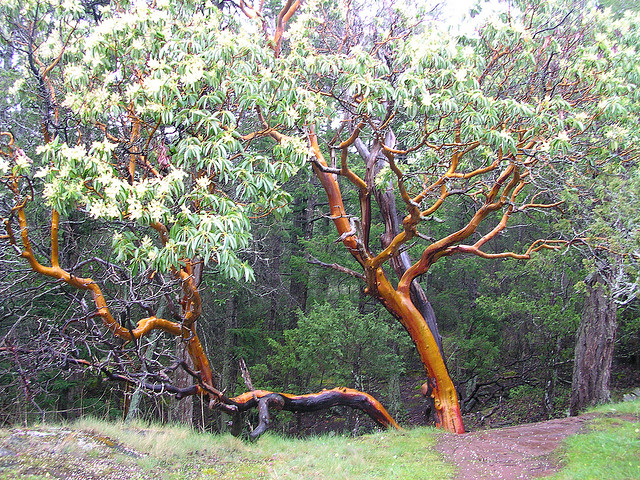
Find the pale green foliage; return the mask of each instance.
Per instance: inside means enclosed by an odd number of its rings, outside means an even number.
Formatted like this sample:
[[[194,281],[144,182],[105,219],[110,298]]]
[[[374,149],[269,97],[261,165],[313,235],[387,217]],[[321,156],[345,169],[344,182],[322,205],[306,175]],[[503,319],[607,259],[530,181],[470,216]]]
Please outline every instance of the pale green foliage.
[[[380,134],[375,130],[387,120],[404,148],[412,149],[402,168],[406,183],[419,189],[424,181],[425,170],[434,181],[449,168],[452,153],[478,142],[478,146],[464,157],[458,170],[469,172],[489,165],[496,160],[505,165],[514,159],[530,168],[537,184],[531,194],[542,189],[556,189],[564,179],[575,185],[571,176],[583,175],[591,164],[607,164],[608,169],[618,168],[623,160],[632,158],[640,137],[636,119],[639,112],[640,55],[637,48],[640,22],[638,15],[630,13],[614,20],[608,11],[591,10],[571,15],[565,23],[561,22],[567,11],[565,3],[541,3],[523,13],[493,18],[481,31],[479,38],[453,37],[443,31],[426,29],[405,37],[399,35],[377,51],[370,52],[357,45],[348,52],[337,54],[327,53],[319,41],[297,23],[291,38],[290,69],[297,70],[306,83],[326,93],[324,115],[314,115],[318,128],[335,129],[341,121],[364,122],[364,130],[359,137],[366,142]],[[314,28],[320,15],[309,15],[298,20],[308,29]],[[378,185],[389,180],[389,169],[379,174]],[[565,164],[561,171],[554,166]],[[528,159],[537,159],[535,166]]]
[[[249,216],[286,208],[290,196],[280,187],[307,160],[308,152],[302,140],[292,137],[279,142],[257,140],[247,146],[237,130],[240,117],[258,131],[262,128],[255,115],[255,107],[261,106],[268,120],[290,125],[305,114],[291,106],[299,99],[290,95],[293,78],[286,85],[271,72],[279,70],[271,50],[249,32],[236,34],[233,25],[222,25],[218,10],[212,6],[201,9],[188,3],[160,5],[153,9],[140,1],[124,12],[106,8],[100,24],[81,33],[80,28],[65,52],[67,61],[62,72],[68,89],[63,103],[87,125],[97,125],[110,136],[89,145],[70,146],[58,140],[39,148],[46,167],[37,173],[44,181],[44,198],[63,214],[80,207],[98,219],[134,222],[145,227],[158,221],[169,228],[169,240],[161,246],[130,231],[115,234],[114,245],[119,260],[130,260],[135,271],[151,267],[162,271],[186,258],[200,257],[207,263],[213,259],[221,272],[233,278],[252,279],[251,268],[236,255],[248,246],[250,237]],[[140,153],[132,181],[126,173],[130,153]],[[167,171],[161,176],[148,175],[151,166]]]
[[[97,218],[134,222],[145,227],[156,221],[169,226],[170,239],[165,245],[141,244],[142,238],[131,233],[114,237],[119,259],[128,259],[143,269],[148,266],[163,270],[185,258],[198,257],[218,263],[220,270],[234,278],[251,278],[251,271],[235,254],[249,245],[249,216],[283,208],[290,198],[280,187],[310,156],[302,130],[313,123],[319,131],[332,129],[343,120],[365,122],[364,140],[387,119],[405,148],[414,148],[403,168],[408,186],[419,186],[418,172],[431,171],[434,178],[446,171],[453,151],[477,142],[479,147],[464,157],[460,170],[470,171],[498,162],[537,158],[540,171],[562,160],[574,161],[587,155],[592,163],[620,149],[634,146],[640,140],[637,125],[640,60],[637,50],[638,19],[630,14],[613,21],[607,12],[589,11],[559,33],[544,31],[554,14],[553,6],[540,6],[524,18],[495,18],[482,30],[480,38],[454,38],[439,30],[417,29],[413,35],[396,37],[376,53],[358,45],[337,54],[317,47],[313,29],[319,25],[315,2],[305,6],[289,28],[287,49],[277,58],[261,36],[258,25],[248,22],[236,24],[211,4],[160,2],[153,7],[139,1],[126,8],[105,7],[101,23],[91,28],[71,2],[55,15],[62,18],[47,41],[53,56],[65,40],[63,75],[67,89],[63,104],[86,124],[100,127],[99,141],[72,147],[58,140],[41,148],[47,168],[38,173],[45,180],[44,195],[48,202],[63,213],[81,207]],[[291,135],[278,143],[263,136],[251,140],[246,136],[266,128],[265,124]],[[127,178],[128,155],[139,154],[135,177]],[[552,64],[554,72],[547,77],[539,72]],[[167,172],[155,177],[149,173],[153,168]],[[583,173],[582,163],[574,166],[576,175]]]

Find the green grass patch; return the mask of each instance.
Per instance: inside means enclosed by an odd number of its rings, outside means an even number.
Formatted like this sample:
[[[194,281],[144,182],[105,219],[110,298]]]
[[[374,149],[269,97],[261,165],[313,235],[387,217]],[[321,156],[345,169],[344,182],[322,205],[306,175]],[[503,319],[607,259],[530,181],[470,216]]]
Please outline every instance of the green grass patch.
[[[615,480],[624,480],[640,478],[640,402],[626,402],[618,404],[605,405],[597,408],[592,411],[606,416],[596,418],[588,424],[585,432],[568,438],[564,443],[562,454],[562,459],[564,466],[560,472],[551,478],[558,480],[598,480],[602,479]]]
[[[598,413],[608,415],[634,415],[640,418],[640,399],[635,401],[629,401],[611,404],[602,405],[589,410],[590,412]]]
[[[148,472],[161,472],[156,478],[171,479],[181,478],[233,480],[252,479],[320,479],[327,480],[348,478],[352,480],[401,478],[405,480],[454,478],[454,471],[433,448],[437,441],[438,431],[430,428],[421,428],[399,431],[388,431],[357,437],[325,436],[300,439],[283,437],[269,432],[252,444],[228,435],[205,434],[180,426],[156,426],[142,423],[131,425],[117,424],[84,418],[72,426],[111,439],[119,444],[148,455],[136,461],[142,470]]]
[[[225,479],[275,478],[280,479],[378,479],[401,478],[407,480],[453,478],[453,467],[446,465],[432,447],[435,445],[437,433],[433,429],[419,428],[397,432],[385,432],[357,437],[325,436],[301,440],[285,438],[273,435],[265,435],[252,448],[252,454],[259,460],[254,463],[245,464],[242,468],[219,477]]]

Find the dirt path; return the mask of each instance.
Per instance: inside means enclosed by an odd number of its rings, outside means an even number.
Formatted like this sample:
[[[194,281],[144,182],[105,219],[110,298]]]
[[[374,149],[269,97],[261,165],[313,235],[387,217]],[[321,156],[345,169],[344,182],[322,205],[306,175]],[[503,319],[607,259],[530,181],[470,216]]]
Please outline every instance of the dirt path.
[[[565,418],[505,428],[478,431],[461,435],[444,434],[439,443],[438,449],[447,459],[458,467],[457,480],[513,479],[530,479],[549,475],[558,470],[557,458],[552,454],[560,445],[563,439],[578,432],[586,421],[593,419],[596,415],[581,415],[583,416]]]

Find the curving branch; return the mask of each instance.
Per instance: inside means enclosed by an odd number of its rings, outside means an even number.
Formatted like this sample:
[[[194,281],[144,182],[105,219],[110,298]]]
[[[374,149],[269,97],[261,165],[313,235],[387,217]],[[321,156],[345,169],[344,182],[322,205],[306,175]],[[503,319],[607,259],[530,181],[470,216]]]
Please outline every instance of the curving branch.
[[[323,262],[313,257],[309,256],[307,260],[308,263],[320,266],[324,268],[329,268],[362,280],[365,280],[365,276],[363,274],[354,271],[348,268],[343,266],[336,263],[330,264]]]
[[[260,416],[260,422],[257,428],[251,433],[251,438],[256,438],[267,430],[270,425],[269,409],[276,410],[283,410],[295,412],[309,412],[327,409],[336,406],[345,406],[363,411],[368,415],[380,426],[384,428],[392,428],[401,429],[397,423],[386,410],[379,401],[370,395],[354,389],[340,387],[329,390],[324,390],[316,393],[301,395],[294,395],[283,393],[278,393],[262,390],[251,391],[229,399],[229,403],[237,408],[240,412],[258,407]]]
[[[275,54],[276,57],[279,56],[281,49],[282,36],[283,36],[286,24],[299,8],[301,3],[300,0],[287,0],[279,14],[276,21],[276,30],[272,41]]]
[[[30,196],[18,201],[12,210],[12,216],[17,216],[20,240],[16,236],[9,219],[5,221],[6,237],[12,247],[19,251],[20,256],[26,260],[33,271],[39,274],[59,280],[79,290],[90,292],[96,309],[93,315],[101,318],[104,326],[115,336],[125,341],[137,340],[154,330],[160,330],[183,339],[186,343],[189,354],[201,375],[203,384],[214,386],[213,373],[193,325],[201,313],[201,299],[191,271],[193,266],[188,261],[186,269],[172,270],[182,284],[183,296],[184,314],[180,323],[153,316],[140,319],[134,329],[127,328],[114,318],[108,306],[100,286],[91,278],[77,276],[60,267],[58,239],[59,214],[54,208],[51,219],[51,266],[44,265],[38,261],[31,245],[25,208]],[[155,223],[154,228],[159,231],[162,241],[166,242],[168,234],[165,227]],[[10,185],[17,200],[20,196],[18,185],[18,179],[15,175]],[[11,157],[15,152],[10,144],[8,153]]]
[[[450,254],[459,253],[469,253],[487,259],[494,259],[509,258],[521,260],[526,260],[530,259],[532,253],[542,250],[558,250],[571,244],[571,242],[566,240],[544,240],[540,239],[532,243],[524,253],[508,252],[503,252],[494,254],[483,252],[480,248],[475,245],[459,245],[451,247],[446,251]]]
[[[348,250],[361,265],[365,266],[365,257],[358,247],[359,242],[356,235],[352,231],[348,216],[344,207],[342,196],[338,182],[331,174],[323,170],[328,167],[321,150],[313,126],[307,131],[307,137],[311,146],[312,152],[315,158],[313,165],[314,172],[320,181],[328,197],[331,218],[335,225],[342,242]]]

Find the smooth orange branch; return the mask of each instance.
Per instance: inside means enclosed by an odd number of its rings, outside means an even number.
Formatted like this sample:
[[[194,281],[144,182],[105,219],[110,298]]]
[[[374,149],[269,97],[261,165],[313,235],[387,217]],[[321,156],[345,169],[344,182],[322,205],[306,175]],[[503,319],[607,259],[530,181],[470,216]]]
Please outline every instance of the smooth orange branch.
[[[269,136],[275,140],[280,143],[284,140],[289,140],[293,138],[280,132],[275,128],[270,126],[265,118],[261,108],[258,105],[255,109],[258,116],[260,120],[264,127],[264,129],[260,131],[253,132],[249,134],[240,136],[241,140],[250,141],[256,138],[267,136]]]
[[[191,273],[181,269],[175,275],[180,279],[183,292],[184,318],[184,325],[189,328],[193,325],[195,321],[199,318],[202,312],[202,306],[201,297],[194,277]]]
[[[499,177],[496,181],[491,189],[487,195],[486,203],[488,204],[494,201],[498,195],[500,190],[506,181],[513,173],[516,168],[514,164],[510,164]]]
[[[207,358],[200,341],[194,330],[185,326],[185,325],[160,318],[154,316],[142,319],[137,323],[137,327],[130,332],[130,337],[138,339],[146,335],[153,330],[160,330],[180,338],[187,342],[187,350],[196,370],[200,372],[200,380],[207,386],[214,387],[213,375]],[[207,389],[200,389],[203,394]]]
[[[437,151],[441,149],[443,146],[438,147],[428,142],[428,137],[433,133],[439,129],[436,128],[431,131],[425,133],[421,142],[417,144],[412,147],[405,149],[396,149],[382,144],[383,151],[389,153],[393,155],[406,155],[413,152],[418,150],[426,145],[433,149]]]
[[[151,129],[152,130],[147,132],[148,136],[148,137],[144,145],[143,150],[147,150],[149,147],[153,136],[162,123],[162,118],[158,119],[156,123]]]
[[[349,169],[347,161],[348,159],[348,147],[343,147],[341,154],[341,165],[340,174],[345,177],[364,194],[368,193],[368,187],[365,181],[363,180],[350,169]]]
[[[386,428],[400,429],[398,423],[394,420],[381,403],[369,394],[351,388],[341,387],[310,394],[296,395],[260,390],[249,391],[227,400],[230,404],[235,406],[241,412],[257,406],[264,400],[272,399],[276,400],[277,407],[284,410],[297,412],[314,411],[340,405],[358,409],[366,413],[379,425]],[[269,426],[268,416],[264,421],[266,425],[261,430],[256,429],[260,434]]]
[[[179,323],[153,316],[151,317],[143,318],[137,322],[136,328],[130,331],[129,339],[138,339],[146,335],[153,330],[158,329],[176,336],[184,336],[191,337],[192,333],[189,329],[185,328]]]
[[[437,188],[442,186],[445,182],[447,178],[447,174],[441,176],[438,180],[427,187],[423,189],[421,193],[414,197],[413,201],[417,204],[422,203],[429,193],[433,191]]]
[[[0,138],[4,137],[8,137],[9,141],[5,144],[10,147],[13,146],[15,141],[12,133],[4,131],[2,132],[0,132]],[[6,154],[5,152],[1,152],[4,154],[8,156],[11,154]]]
[[[46,268],[39,263],[33,254],[33,252],[28,234],[27,224],[26,220],[26,216],[24,212],[25,201],[15,209],[18,211],[18,218],[20,229],[20,234],[24,250],[23,249],[22,256],[28,259],[32,269],[37,270],[41,268]]]
[[[240,138],[244,141],[249,141],[266,136],[271,136],[272,132],[274,132],[274,128],[269,127],[262,130],[249,133],[249,134],[244,135],[240,135]]]
[[[124,143],[125,141],[126,140],[117,137],[107,131],[107,127],[104,123],[100,122],[94,122],[94,125],[98,127],[104,134],[109,141],[116,143]]]
[[[451,255],[457,253],[469,253],[487,259],[495,259],[510,258],[520,260],[527,260],[531,258],[531,254],[544,249],[553,250],[557,250],[570,244],[570,241],[560,240],[537,240],[529,247],[525,253],[520,254],[513,252],[504,252],[493,254],[484,252],[475,246],[467,245],[458,245],[451,247],[447,250],[447,255]]]
[[[511,204],[506,210],[502,217],[501,221],[489,232],[482,237],[473,245],[476,248],[481,248],[484,244],[490,240],[495,237],[506,228],[507,223],[514,209]]]
[[[549,208],[556,208],[563,204],[565,202],[563,201],[559,201],[551,204],[538,204],[534,203],[526,204],[518,208],[518,210],[522,210],[530,208],[538,208],[542,209]]]
[[[522,188],[523,188],[524,184],[521,180],[520,174],[520,170],[517,166],[513,171],[513,178],[505,188],[502,194],[498,203],[498,208],[500,208],[505,204],[511,193],[511,192],[515,192],[514,195]]]
[[[340,174],[344,176],[359,189],[361,193],[366,195],[369,190],[365,181],[348,168],[348,149],[358,138],[362,128],[366,124],[361,121],[356,127],[349,138],[343,142],[340,143],[338,147],[341,151],[341,169]]]
[[[361,121],[355,128],[350,137],[346,140],[340,143],[338,147],[340,149],[344,149],[350,147],[357,139],[358,138],[362,128],[365,126],[365,122]]]
[[[39,75],[39,81],[46,85],[49,90],[49,95],[52,106],[53,104],[54,117],[57,123],[59,116],[59,108],[57,104],[55,88],[53,84],[46,73],[48,73],[48,70],[39,58],[37,56],[34,52],[33,57],[34,62],[43,70]],[[51,141],[50,134],[48,130],[45,122],[43,122],[42,125],[45,143],[49,143]],[[64,47],[60,54],[61,56],[64,51]]]
[[[448,255],[448,249],[454,245],[463,241],[475,232],[480,223],[492,212],[502,208],[506,202],[507,196],[515,187],[519,182],[519,170],[514,164],[510,164],[496,181],[488,195],[484,205],[478,209],[472,218],[465,227],[433,243],[425,249],[419,261],[406,270],[398,284],[397,291],[403,294],[408,294],[411,283],[417,276],[425,273],[438,258]],[[501,196],[497,197],[502,187],[509,177],[513,177],[504,189]]]
[[[421,216],[425,217],[433,214],[444,202],[449,195],[446,185],[442,184],[441,187],[441,195],[432,206],[425,210],[421,212]]]
[[[150,225],[150,226],[158,232],[160,237],[161,243],[165,246],[169,239],[169,234],[168,230],[165,225],[164,225],[159,222],[155,222]]]
[[[66,39],[63,44],[60,52],[56,58],[45,68],[41,74],[43,78],[47,76],[52,69],[58,64],[62,57],[68,45],[72,38],[72,36],[80,22],[79,19],[71,29]]]
[[[405,229],[394,237],[387,247],[372,259],[370,260],[368,265],[370,269],[378,269],[388,260],[397,254],[401,247],[407,242],[413,238],[414,232]]]
[[[150,163],[146,155],[141,155],[144,165],[148,170],[153,175],[157,178],[161,178],[160,172]]]
[[[328,167],[318,143],[317,136],[311,127],[307,134],[316,162],[323,168],[318,167],[314,162],[313,168],[325,191],[328,199],[331,217],[341,238],[344,245],[360,264],[364,266],[364,261],[358,247],[358,242],[355,234],[342,236],[352,231],[348,216],[345,210],[339,185],[336,179],[330,174],[322,170]]]
[[[520,180],[518,185],[513,191],[511,195],[511,202],[514,203],[518,195],[522,190],[528,183],[527,179],[525,178],[529,175],[529,171],[525,171],[520,177]]]
[[[190,328],[200,316],[202,312],[202,303],[198,288],[194,277],[191,272],[191,268],[192,262],[188,259],[186,269],[178,269],[172,266],[171,271],[175,277],[179,280],[183,291],[184,326]],[[165,225],[159,222],[155,222],[150,225],[158,232],[162,244],[166,245],[169,239],[169,232]]]
[[[492,162],[491,164],[485,167],[479,168],[470,172],[463,173],[461,172],[453,172],[447,176],[451,178],[468,179],[495,170],[499,165],[501,157]]]
[[[428,387],[423,389],[423,395],[432,397],[434,402],[436,422],[438,426],[457,433],[464,433],[464,428],[456,391],[448,372],[436,340],[427,324],[411,299],[409,292],[395,291],[380,267],[376,272],[375,283],[376,291],[372,292],[394,316],[400,321],[411,337],[417,349],[430,381]]]
[[[23,248],[21,256],[26,259],[33,271],[40,274],[61,280],[77,289],[90,291],[92,295],[96,308],[97,315],[101,317],[105,326],[115,335],[126,340],[130,340],[131,336],[130,331],[120,325],[111,314],[107,306],[106,301],[98,285],[90,278],[85,278],[74,276],[58,266],[47,267],[38,262],[34,254],[30,243],[26,218],[23,206],[18,209],[18,217]]]
[[[539,197],[548,192],[549,191],[545,190],[536,193],[531,199],[530,203],[524,204],[517,209],[517,211],[520,211],[531,208],[547,209],[552,208],[557,208],[565,202],[563,201],[559,201],[552,203],[544,204],[546,203],[537,203],[536,201]],[[530,172],[526,172],[527,174]]]
[[[52,209],[51,232],[51,264],[53,268],[59,267],[59,243],[58,239],[59,221],[59,213],[54,209]]]
[[[114,335],[126,341],[140,338],[152,330],[159,329],[173,335],[182,337],[187,343],[188,351],[204,382],[213,386],[213,376],[208,361],[198,337],[192,329],[181,324],[155,317],[149,317],[139,321],[136,328],[131,330],[122,326],[112,315],[100,288],[93,279],[75,276],[56,265],[49,267],[43,265],[36,259],[30,243],[24,205],[23,203],[17,210],[23,249],[20,255],[25,258],[34,272],[63,281],[72,287],[91,292],[96,309],[96,315],[101,317],[106,328]],[[188,320],[193,324],[201,309],[200,299],[197,289],[192,292],[194,282],[191,276],[188,281],[183,281],[183,290],[190,294],[187,299],[186,307]],[[7,230],[11,243],[16,244],[10,226]],[[59,220],[58,213],[54,210],[55,215],[51,225],[57,224]]]
[[[22,253],[17,243],[15,235],[12,227],[10,218],[4,219],[4,224],[7,234],[2,236],[3,239],[6,238],[9,240],[9,244],[15,248],[17,253],[20,254]]]
[[[286,23],[287,23],[300,6],[300,0],[288,0],[280,12],[277,19],[276,28],[273,40],[273,46],[276,57],[280,55],[282,37]]]
[[[409,195],[404,185],[403,174],[395,163],[394,155],[392,154],[390,149],[383,146],[383,152],[389,163],[391,170],[395,173],[398,180],[398,186],[401,196],[407,207],[409,214],[403,221],[403,231],[396,235],[386,248],[370,261],[368,267],[373,270],[378,269],[385,262],[392,257],[397,254],[402,245],[413,238],[416,233],[416,227],[421,221],[423,214],[420,209],[418,203],[413,200]],[[446,190],[443,185],[444,190],[441,190],[441,197],[432,208],[427,210],[433,212],[443,203],[447,195]]]

